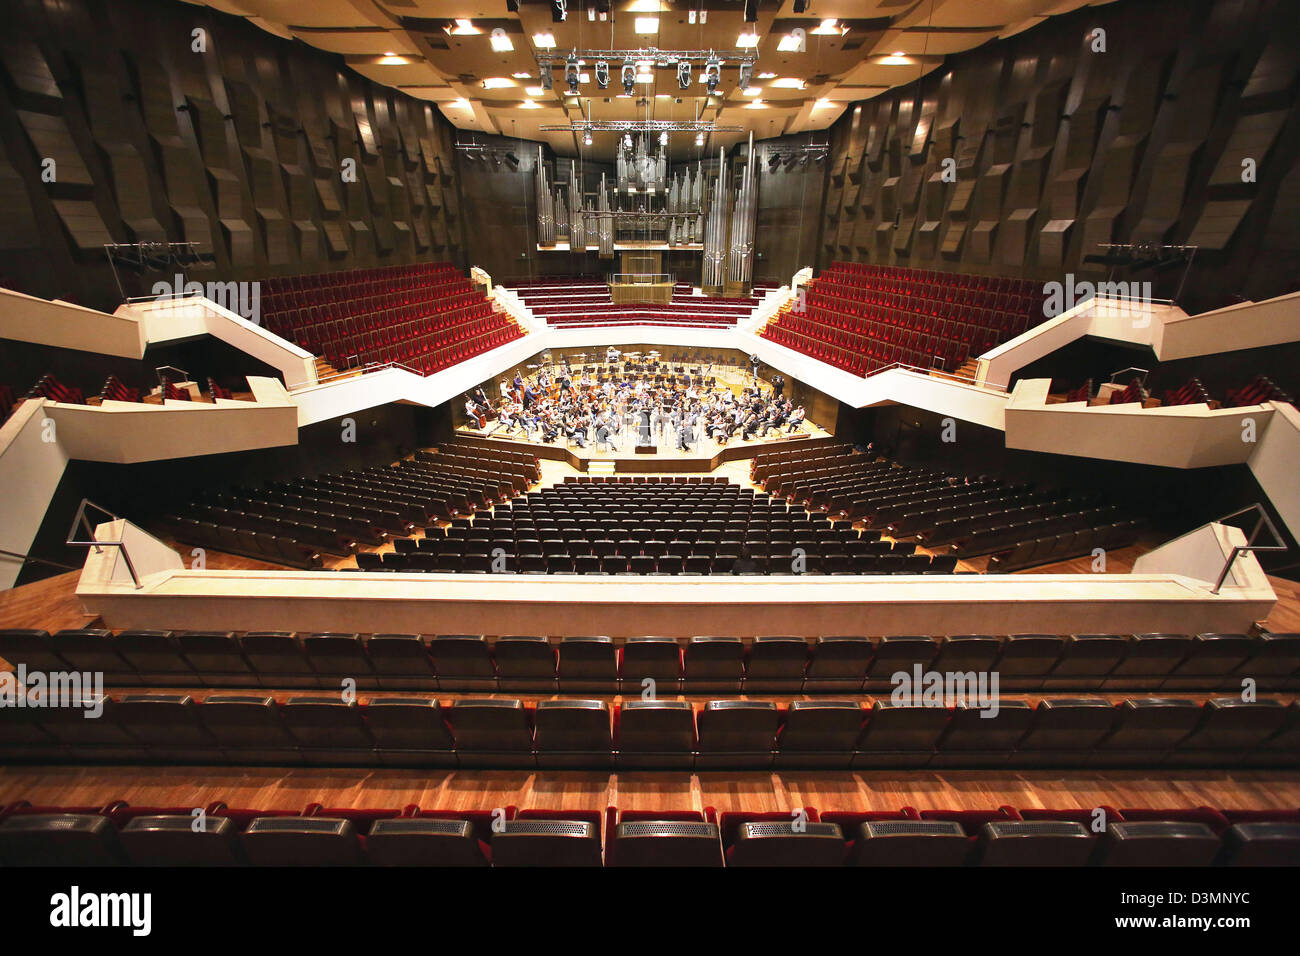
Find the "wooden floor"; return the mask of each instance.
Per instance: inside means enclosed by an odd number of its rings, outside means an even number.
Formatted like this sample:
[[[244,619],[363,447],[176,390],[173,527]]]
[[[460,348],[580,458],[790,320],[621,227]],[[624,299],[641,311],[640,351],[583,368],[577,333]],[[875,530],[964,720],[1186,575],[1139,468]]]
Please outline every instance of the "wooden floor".
[[[990,809],[1006,804],[1017,808],[1088,809],[1099,806],[1181,809],[1203,806],[1239,810],[1279,810],[1300,808],[1300,773],[1272,771],[925,771],[637,773],[298,768],[150,767],[0,767],[0,805],[20,800],[43,806],[100,806],[119,799],[136,806],[200,807],[219,800],[236,809],[301,809],[312,803],[341,808],[400,808],[413,803],[426,810],[478,810],[510,805],[524,809],[603,810],[608,806],[646,810],[783,811],[805,806],[824,811],[896,810],[908,805],[920,809]]]

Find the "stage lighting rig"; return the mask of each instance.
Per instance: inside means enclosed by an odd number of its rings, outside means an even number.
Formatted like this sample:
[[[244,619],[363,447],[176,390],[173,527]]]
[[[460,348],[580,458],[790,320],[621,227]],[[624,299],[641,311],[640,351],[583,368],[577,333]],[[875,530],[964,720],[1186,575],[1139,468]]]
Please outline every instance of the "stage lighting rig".
[[[746,63],[742,63],[739,68],[739,88],[742,90],[747,89],[751,86],[752,73],[753,69],[752,64]]]
[[[570,93],[576,95],[579,91],[579,79],[580,75],[578,59],[576,54],[572,53],[566,58],[565,73],[565,77]]]
[[[567,20],[567,0],[552,0],[551,8],[553,22],[559,23]]]
[[[608,88],[610,78],[609,73],[609,65],[607,61],[603,60],[598,60],[595,65],[595,77],[599,88],[604,89]]]
[[[628,62],[623,65],[621,73],[625,94],[629,96],[633,95],[635,88],[636,67],[633,63]]]
[[[705,67],[706,90],[711,94],[715,92],[721,80],[721,64],[719,59],[715,56],[711,55]]]
[[[692,79],[691,72],[692,67],[690,61],[684,59],[678,62],[677,73],[677,79],[680,89],[687,90],[690,88]]]

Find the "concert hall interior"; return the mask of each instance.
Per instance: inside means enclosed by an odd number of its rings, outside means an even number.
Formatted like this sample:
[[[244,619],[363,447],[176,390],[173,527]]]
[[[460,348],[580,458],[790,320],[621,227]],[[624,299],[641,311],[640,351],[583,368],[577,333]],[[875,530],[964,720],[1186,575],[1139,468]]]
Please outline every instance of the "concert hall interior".
[[[8,0],[0,66],[0,866],[925,866],[1220,867],[1300,865],[1300,115],[1300,7],[1282,0]]]

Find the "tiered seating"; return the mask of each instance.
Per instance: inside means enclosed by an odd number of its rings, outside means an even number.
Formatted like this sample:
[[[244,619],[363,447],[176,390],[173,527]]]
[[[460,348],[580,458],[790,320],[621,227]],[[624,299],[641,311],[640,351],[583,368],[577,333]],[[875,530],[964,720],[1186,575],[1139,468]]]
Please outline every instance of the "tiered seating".
[[[553,326],[574,327],[595,327],[643,324],[697,327],[728,327],[749,316],[761,300],[761,295],[740,299],[694,296],[688,283],[679,283],[674,286],[671,302],[667,305],[631,304],[618,305],[612,302],[608,285],[600,279],[578,277],[538,280],[515,285],[511,287],[533,314]]]
[[[917,809],[842,811],[802,807],[797,824],[789,812],[606,809],[602,811],[507,807],[470,810],[425,810],[416,805],[386,809],[328,808],[314,802],[301,811],[233,808],[220,799],[203,807],[205,827],[195,828],[193,807],[137,807],[119,799],[105,806],[35,806],[24,800],[0,808],[0,865],[21,866],[497,866],[1024,866],[1293,866],[1300,848],[1300,825],[1295,811],[1240,811],[1202,807],[1174,809],[1104,807],[1108,826],[1101,836],[1091,831],[1091,810],[1000,807],[980,810]]]
[[[1210,404],[1211,400],[1207,391],[1199,379],[1193,377],[1176,389],[1166,391],[1163,405],[1168,406],[1177,406],[1197,404]]]
[[[1142,403],[1144,407],[1167,407],[1204,404],[1211,408],[1251,406],[1271,401],[1294,404],[1294,399],[1263,374],[1256,376],[1249,384],[1239,389],[1228,389],[1222,403],[1213,397],[1198,377],[1191,377],[1177,387],[1164,389],[1162,400],[1152,397],[1152,393],[1159,393],[1159,386],[1152,386],[1149,391],[1138,378],[1133,379],[1123,389],[1112,392],[1104,403],[1096,397],[1091,379],[1064,394],[1064,400],[1071,402],[1084,401],[1093,404],[1121,404]]]
[[[186,509],[184,517],[172,515],[163,521],[179,541],[298,567],[319,568],[322,554],[349,555],[360,545],[377,545],[435,520],[448,520],[491,507],[526,489],[537,476],[536,458],[508,453],[489,457],[478,450],[449,446],[439,455],[422,454],[421,460],[270,484],[265,488],[206,493]]]
[[[927,671],[998,672],[1002,693],[1231,693],[1249,676],[1260,692],[1300,691],[1300,634],[1040,634],[933,636],[919,635],[803,637],[773,636],[638,637],[634,638],[451,635],[264,633],[238,636],[228,632],[70,630],[60,632],[0,630],[0,655],[14,667],[23,662],[32,671],[90,671],[103,674],[106,687],[313,688],[336,689],[339,674],[351,675],[362,690],[555,694],[559,693],[641,694],[643,678],[654,677],[658,695],[889,695],[897,672]],[[756,717],[721,713],[699,719],[729,725],[733,717],[745,724]],[[7,735],[2,739],[11,745],[24,738]]]
[[[54,402],[69,404],[86,404],[84,396],[81,389],[64,385],[58,381],[53,374],[47,373],[42,376],[27,394],[28,398],[44,398]]]
[[[214,402],[219,398],[224,399],[232,399],[232,392],[228,389],[222,386],[209,376],[208,381],[209,392]]]
[[[492,303],[449,263],[420,264],[268,279],[262,303],[267,327],[342,368],[352,364],[396,362],[430,374],[518,338],[525,334],[506,313],[495,311]]]
[[[141,389],[128,387],[115,376],[110,374],[107,378],[101,390],[99,397],[101,401],[113,401],[137,403],[141,401]]]
[[[1274,384],[1271,379],[1261,374],[1256,376],[1250,383],[1240,389],[1228,391],[1225,402],[1225,407],[1240,407],[1261,404],[1269,401],[1295,404],[1294,398]]]
[[[797,304],[784,306],[764,330],[762,336],[859,376],[896,363],[952,371],[970,358],[1020,334],[1041,319],[1041,288],[1029,280],[967,275],[907,268],[836,262],[808,285],[804,312],[796,312]]]
[[[0,423],[5,422],[15,409],[18,403],[15,397],[13,389],[10,385],[4,383],[0,383]]]
[[[562,485],[536,491],[468,521],[457,514],[449,527],[429,527],[419,541],[395,542],[399,550],[381,555],[357,553],[362,570],[430,571],[484,573],[673,574],[826,574],[951,573],[956,560],[932,560],[928,554],[913,554],[913,546],[881,541],[878,533],[839,526],[724,480],[699,477],[580,479],[570,476]]]

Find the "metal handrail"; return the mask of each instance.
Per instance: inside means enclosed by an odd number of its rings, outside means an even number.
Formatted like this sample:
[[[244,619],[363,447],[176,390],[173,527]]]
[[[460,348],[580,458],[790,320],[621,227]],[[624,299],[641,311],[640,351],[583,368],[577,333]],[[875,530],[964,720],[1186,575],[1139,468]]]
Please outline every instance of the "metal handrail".
[[[141,589],[142,585],[130,557],[128,549],[124,541],[101,541],[95,539],[94,530],[86,515],[87,507],[92,508],[114,520],[123,520],[114,513],[83,498],[77,510],[65,541],[65,545],[93,548],[99,554],[103,547],[117,547],[121,553],[136,589]],[[80,524],[84,528],[90,540],[76,540],[75,535]]]
[[[39,564],[61,569],[67,571],[77,571],[81,569],[68,565],[27,554],[23,554],[5,549],[0,549],[0,556],[4,556],[17,558],[25,562],[30,561]]]
[[[390,361],[362,366],[358,366],[338,371],[331,375],[319,378],[314,382],[290,389],[291,393],[299,393],[310,389],[339,379],[352,378],[394,368],[406,371],[424,378],[424,373],[396,361]]]
[[[1261,505],[1257,502],[1252,505],[1217,519],[1217,523],[1224,523],[1239,516],[1253,512],[1257,514],[1257,520],[1247,539],[1247,544],[1234,546],[1221,571],[1211,593],[1218,594],[1238,555],[1243,552],[1255,552],[1259,551],[1284,552],[1290,549]],[[1266,527],[1276,543],[1272,545],[1256,545],[1255,540],[1261,530]]]

